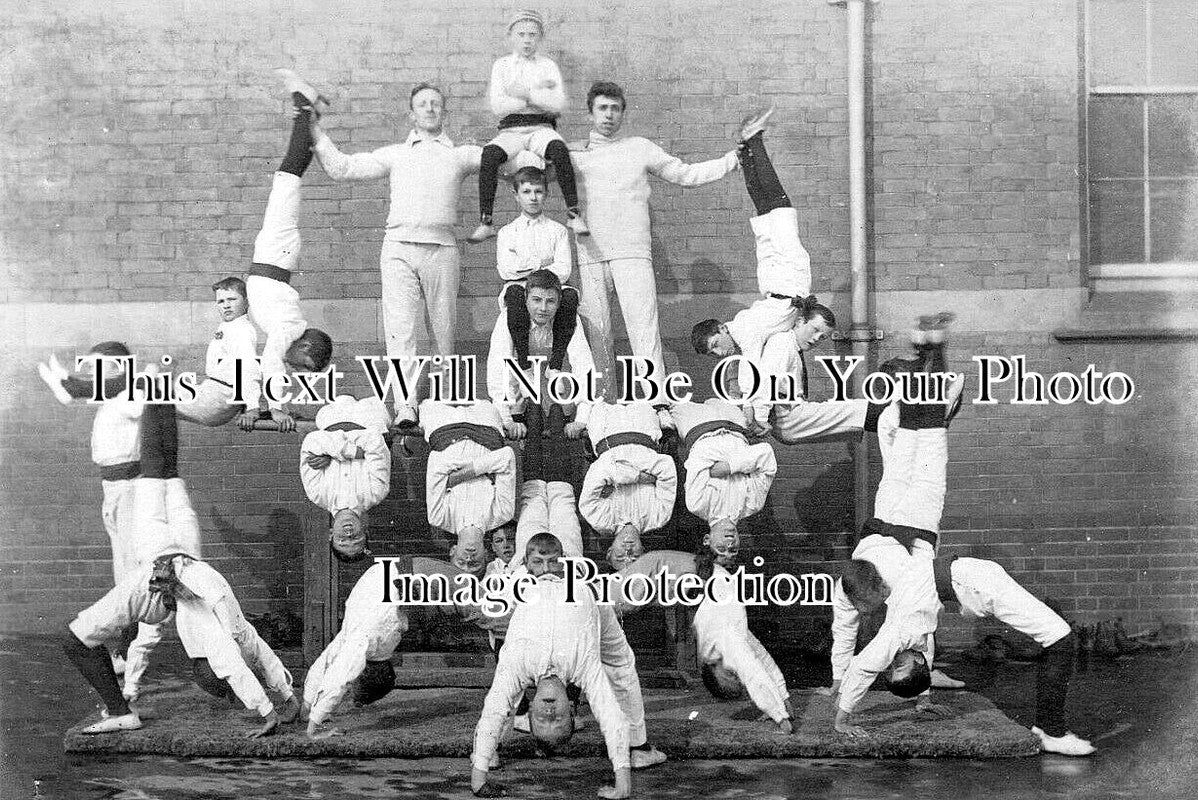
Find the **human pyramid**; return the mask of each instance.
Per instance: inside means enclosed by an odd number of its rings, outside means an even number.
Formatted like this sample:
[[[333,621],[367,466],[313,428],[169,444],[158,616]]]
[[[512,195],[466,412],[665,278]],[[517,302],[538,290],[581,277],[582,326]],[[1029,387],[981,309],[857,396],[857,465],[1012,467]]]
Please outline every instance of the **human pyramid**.
[[[112,544],[115,588],[69,623],[65,652],[104,701],[103,718],[83,731],[96,734],[142,727],[137,705],[149,653],[172,615],[200,687],[259,711],[264,723],[249,736],[266,736],[303,715],[314,739],[339,734],[328,722],[348,693],[361,705],[382,698],[395,684],[390,658],[408,627],[408,607],[383,601],[381,561],[368,568],[349,595],[340,632],[308,670],[300,703],[285,667],[244,618],[229,583],[200,557],[200,527],[177,469],[177,421],[251,429],[264,417],[282,432],[296,429],[293,417],[261,388],[270,375],[327,370],[333,342],[305,322],[291,278],[301,252],[298,222],[303,176],[314,155],[336,182],[390,178],[390,206],[380,258],[387,356],[417,357],[417,320],[427,314],[436,355],[453,355],[461,252],[454,230],[462,179],[479,172],[480,222],[469,241],[495,239],[503,284],[487,362],[488,402],[396,399],[392,413],[379,398],[340,397],[322,408],[302,444],[298,470],[308,497],[331,514],[330,548],[344,562],[368,558],[366,512],[389,494],[392,436],[421,435],[427,442],[427,522],[455,540],[446,560],[412,558],[414,575],[535,576],[534,593],[501,618],[461,604],[436,611],[488,631],[499,662],[475,732],[471,788],[481,797],[502,791],[487,775],[510,728],[529,732],[548,750],[571,738],[581,692],[605,738],[616,780],[600,796],[630,797],[631,772],[667,759],[648,742],[635,658],[619,619],[639,607],[624,596],[604,605],[585,592],[566,603],[561,557],[585,555],[579,515],[602,537],[607,564],[622,575],[693,574],[720,587],[697,607],[693,621],[705,686],[719,699],[747,695],[784,735],[794,729],[794,714],[779,666],[748,629],[745,605],[730,589],[741,545],[738,523],[762,509],[778,468],[772,444],[876,432],[885,465],[873,512],[837,582],[833,606],[833,727],[845,736],[865,736],[850,716],[877,676],[924,715],[949,713],[930,701],[934,637],[943,603],[956,602],[965,616],[992,616],[1035,638],[1046,651],[1037,677],[1037,733],[1046,751],[1085,756],[1095,748],[1066,729],[1064,707],[1075,645],[1068,623],[991,561],[936,556],[946,488],[948,426],[961,405],[961,380],[932,402],[809,401],[804,356],[833,332],[835,315],[811,296],[811,266],[799,235],[799,219],[771,163],[764,137],[773,108],[748,116],[728,154],[689,165],[645,138],[620,135],[627,99],[617,83],[596,81],[586,97],[593,128],[587,140],[567,145],[555,128],[566,101],[559,67],[537,51],[545,31],[540,13],[524,9],[507,26],[513,51],[493,65],[489,96],[500,134],[485,147],[455,146],[444,133],[445,95],[424,82],[410,92],[411,132],[405,141],[367,153],[343,154],[320,126],[326,98],[292,71],[279,70],[294,107],[289,144],[274,180],[247,278],[226,277],[212,286],[221,320],[193,403],[152,403],[128,388],[118,360],[131,354],[119,341],[97,344],[83,376],[71,374],[52,355],[40,375],[64,404],[104,391],[93,426],[92,453],[102,477],[104,523]],[[714,182],[740,167],[752,203],[760,298],[729,321],[701,320],[691,331],[696,352],[719,359],[741,355],[740,402],[615,403],[610,293],[618,298],[633,353],[665,375],[650,244],[649,176],[687,187]],[[947,373],[943,344],[951,313],[920,318],[911,358],[888,361],[884,372],[927,376]],[[694,552],[644,551],[642,536],[670,522],[682,464],[686,507],[708,525]],[[567,368],[582,383],[590,372],[603,377],[604,397],[566,406],[550,402],[544,388]],[[499,169],[508,161],[519,217],[496,231],[492,217]],[[585,438],[593,455],[578,497],[565,471],[572,439]],[[565,226],[542,213],[549,178],[529,162],[550,164],[569,211]],[[782,403],[755,390],[745,360],[797,387]],[[885,623],[870,643],[854,656],[858,618],[885,609]],[[236,361],[241,360],[247,404],[233,404]],[[137,631],[123,658],[116,654],[127,630]],[[89,373],[106,363],[107,382]]]

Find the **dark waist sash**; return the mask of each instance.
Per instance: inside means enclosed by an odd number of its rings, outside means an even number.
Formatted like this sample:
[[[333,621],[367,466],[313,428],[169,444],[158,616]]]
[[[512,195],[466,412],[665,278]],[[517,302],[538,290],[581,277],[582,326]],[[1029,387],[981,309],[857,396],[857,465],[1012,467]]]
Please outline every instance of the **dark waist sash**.
[[[597,455],[601,455],[612,448],[618,446],[632,444],[641,445],[657,452],[657,443],[649,435],[638,432],[623,432],[607,436],[595,443],[594,448]]]
[[[204,376],[206,379],[217,383],[230,389],[234,389],[233,385],[223,380],[214,377],[209,375]]]
[[[342,431],[365,430],[365,427],[357,423],[350,421],[342,421],[328,426],[322,430],[329,431]]]
[[[936,558],[932,561],[936,588],[939,599],[943,602],[960,602],[952,585],[951,566],[958,556],[953,556],[948,558]]]
[[[260,276],[268,278],[284,283],[290,283],[292,275],[291,271],[273,265],[257,263],[252,263],[248,273],[249,276]]]
[[[504,446],[503,434],[498,430],[492,427],[473,423],[455,423],[438,428],[429,435],[429,445],[432,450],[442,451],[454,443],[468,439],[490,450],[498,450]]]
[[[112,481],[128,480],[139,477],[142,471],[140,461],[132,461],[128,462],[100,467],[101,480]]]
[[[931,544],[934,549],[938,546],[938,534],[927,530],[903,525],[888,525],[887,534],[898,540],[910,551],[915,541],[921,539]]]
[[[504,117],[499,121],[498,126],[500,130],[517,127],[521,127],[533,125],[547,125],[556,129],[557,116],[541,113],[519,113],[517,114],[510,114]]]
[[[737,423],[727,420],[712,420],[695,425],[683,438],[682,447],[684,454],[688,452],[700,438],[710,433],[721,431],[728,431],[738,434],[747,442],[749,438],[749,431]]]

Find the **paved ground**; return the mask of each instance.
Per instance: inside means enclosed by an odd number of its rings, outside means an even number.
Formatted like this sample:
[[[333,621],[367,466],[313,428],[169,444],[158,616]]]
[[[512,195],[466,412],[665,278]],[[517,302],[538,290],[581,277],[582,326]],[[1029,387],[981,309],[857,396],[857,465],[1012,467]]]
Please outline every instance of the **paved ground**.
[[[1070,702],[1075,729],[1095,739],[1101,752],[1090,760],[1052,757],[988,760],[950,759],[784,759],[677,761],[636,776],[639,797],[747,799],[796,797],[841,800],[890,797],[927,798],[1009,797],[1014,798],[1191,798],[1198,783],[1198,653],[1164,653],[1097,663],[1076,679]],[[50,797],[83,800],[209,800],[268,798],[315,800],[326,798],[468,798],[467,763],[461,758],[389,759],[275,759],[73,755],[62,752],[62,734],[97,701],[48,639],[0,636],[0,720],[3,766],[0,772],[0,798]],[[533,798],[587,798],[605,778],[608,769],[600,759],[512,759],[500,774],[514,796]],[[993,665],[962,661],[951,670],[1017,722],[1031,724],[1035,667],[1017,664]],[[792,687],[814,686],[824,677],[809,664],[784,664]]]

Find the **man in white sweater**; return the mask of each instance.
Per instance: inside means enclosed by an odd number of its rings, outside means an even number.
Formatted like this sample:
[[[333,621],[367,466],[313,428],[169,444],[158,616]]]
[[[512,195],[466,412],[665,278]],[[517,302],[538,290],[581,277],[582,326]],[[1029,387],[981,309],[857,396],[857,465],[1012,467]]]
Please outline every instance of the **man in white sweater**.
[[[454,353],[461,252],[454,232],[461,181],[478,170],[483,149],[474,145],[456,146],[444,131],[445,101],[440,88],[421,82],[411,91],[409,117],[414,127],[405,141],[364,153],[345,155],[318,126],[314,126],[314,150],[327,174],[335,181],[362,181],[390,177],[390,203],[380,261],[382,285],[382,308],[388,358],[416,357],[418,331],[427,306],[428,322],[436,353],[444,357]],[[415,423],[415,398],[396,398],[396,423],[402,427]]]
[[[619,301],[633,355],[652,362],[654,379],[662,379],[665,370],[658,318],[657,293],[652,262],[649,207],[650,175],[680,186],[698,186],[718,180],[738,167],[735,150],[714,159],[689,165],[642,136],[619,136],[626,107],[624,92],[616,83],[596,82],[588,94],[587,104],[593,127],[588,140],[570,145],[591,235],[577,240],[581,296],[580,312],[588,328],[597,368],[604,373],[607,399],[614,399],[614,350],[609,293],[614,289]]]

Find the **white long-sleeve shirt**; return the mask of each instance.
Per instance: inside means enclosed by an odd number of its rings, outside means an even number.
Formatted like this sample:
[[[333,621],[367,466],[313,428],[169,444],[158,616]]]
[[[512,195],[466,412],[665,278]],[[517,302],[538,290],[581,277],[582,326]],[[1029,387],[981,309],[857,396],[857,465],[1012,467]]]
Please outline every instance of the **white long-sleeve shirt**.
[[[495,753],[505,720],[514,710],[523,692],[544,677],[555,675],[564,682],[578,685],[585,695],[606,742],[609,757],[615,770],[630,767],[630,722],[621,709],[600,659],[600,610],[587,590],[578,591],[572,603],[565,603],[565,582],[551,577],[543,577],[524,594],[527,602],[518,604],[512,615],[491,686],[475,731],[472,764],[475,769],[487,772],[491,756]]]
[[[565,87],[559,67],[552,59],[540,54],[527,57],[514,53],[502,57],[495,61],[492,68],[489,89],[489,99],[492,112],[499,120],[511,114],[541,113],[557,117],[565,108],[566,102]],[[528,100],[508,95],[508,87],[513,84],[521,86],[528,90]],[[552,82],[551,86],[541,86],[545,82]]]
[[[244,659],[240,642],[257,635],[245,619],[229,584],[216,570],[204,562],[178,556],[175,562],[179,583],[192,593],[193,597],[177,597],[176,626],[180,639],[189,658],[206,658],[217,677],[225,679],[246,708],[257,710],[261,716],[266,717],[274,707],[257,678]]]
[[[391,453],[380,432],[372,429],[361,430],[311,431],[303,440],[300,457],[300,473],[306,493],[312,502],[332,513],[346,509],[353,510],[361,514],[381,502],[390,491]],[[332,460],[325,469],[315,469],[308,464],[308,458],[314,455],[328,455]]]
[[[512,376],[504,358],[515,359],[516,354],[507,323],[506,311],[501,311],[492,330],[487,360],[486,379],[489,397],[499,411],[505,425],[512,421],[513,408],[526,394],[521,384]],[[588,374],[594,371],[593,357],[582,326],[578,323],[567,349],[568,368],[580,387],[578,404],[575,420],[586,424],[589,414],[589,403],[584,400]],[[529,355],[548,357],[553,347],[552,322],[545,325],[530,324]],[[547,384],[547,360],[541,367],[541,404],[548,403]],[[531,381],[532,372],[526,373]]]
[[[311,666],[305,679],[304,700],[311,707],[310,719],[318,724],[325,722],[335,711],[350,685],[363,671],[367,661],[389,660],[408,628],[407,612],[402,606],[382,602],[384,570],[381,563],[375,562],[358,580],[347,599],[340,631]]]
[[[886,601],[886,620],[872,641],[857,655],[853,655],[858,624],[857,612],[845,596],[839,581],[833,599],[832,680],[841,680],[839,708],[847,713],[853,711],[878,675],[889,667],[895,656],[903,650],[914,649],[924,653],[928,664],[932,663],[934,645],[932,639],[942,605],[936,590],[932,563],[935,554],[930,544],[917,539],[911,551],[891,537],[874,534],[866,537],[855,548],[852,557],[872,562],[891,593]]]
[[[327,174],[335,181],[365,181],[390,176],[390,204],[387,218],[385,240],[392,241],[456,246],[454,227],[457,221],[460,184],[465,177],[479,170],[482,148],[472,145],[455,146],[450,138],[443,133],[435,137],[413,130],[403,143],[388,145],[370,152],[348,155],[341,152],[324,132],[317,137],[313,148]]]
[[[259,392],[260,370],[256,360],[258,337],[257,330],[249,318],[249,314],[245,314],[229,322],[222,322],[207,349],[205,366],[206,376],[231,386],[235,383],[236,360],[240,360],[242,373],[245,381],[247,396]]]
[[[579,265],[624,258],[651,259],[649,199],[651,191],[649,177],[655,176],[670,183],[686,187],[698,186],[719,180],[739,165],[734,150],[718,158],[689,165],[644,137],[607,137],[592,130],[587,141],[570,144],[570,148],[581,200],[591,234],[578,240],[578,261]]]
[[[442,451],[431,450],[427,459],[426,490],[427,517],[431,525],[456,534],[467,526],[476,525],[486,532],[513,519],[515,512],[516,459],[513,449],[507,446],[492,451],[468,438],[451,445]],[[476,476],[448,488],[448,478],[451,473],[462,467],[470,467]]]
[[[766,442],[750,444],[741,436],[733,432],[716,432],[700,438],[691,448],[684,466],[686,477],[686,502],[688,510],[709,522],[718,519],[726,519],[736,522],[760,511],[763,507],[777,470],[776,458],[772,447]],[[716,478],[711,475],[711,467],[718,461],[725,461],[732,472],[727,478]]]
[[[640,533],[663,527],[672,515],[677,489],[677,473],[673,458],[639,444],[625,444],[606,449],[588,469],[579,500],[579,510],[595,530],[602,534],[611,534],[624,524],[630,524]],[[661,430],[656,411],[649,404],[641,402],[625,405],[617,405],[600,402],[592,405],[588,423],[588,436],[595,445],[610,436],[623,433],[639,433],[648,436],[655,442],[660,440]],[[641,471],[654,475],[657,480],[651,484],[639,483]],[[612,487],[610,495],[603,497],[604,488]]]
[[[564,285],[572,274],[572,257],[566,227],[542,214],[534,218],[522,214],[499,229],[496,246],[496,265],[501,278],[506,281],[525,280],[531,272],[542,269],[550,269]]]

